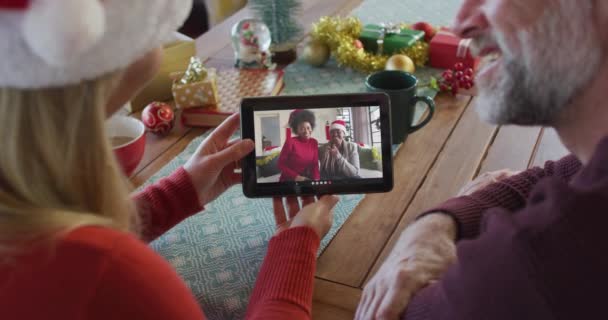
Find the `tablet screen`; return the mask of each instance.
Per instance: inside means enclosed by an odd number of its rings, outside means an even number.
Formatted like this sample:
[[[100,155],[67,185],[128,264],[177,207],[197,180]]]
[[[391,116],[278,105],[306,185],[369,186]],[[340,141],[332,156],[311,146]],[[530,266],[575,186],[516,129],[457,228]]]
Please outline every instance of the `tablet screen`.
[[[290,181],[322,185],[343,184],[357,182],[362,179],[382,179],[383,174],[381,153],[382,139],[380,128],[380,106],[342,106],[334,108],[304,108],[281,110],[254,111],[255,145],[257,183],[274,183]]]
[[[285,195],[297,195],[384,192],[392,189],[393,181],[390,130],[390,107],[388,96],[383,93],[295,96],[252,98],[244,99],[241,106],[242,138],[255,140],[255,151],[243,160],[243,187],[245,195],[253,197],[263,197]]]

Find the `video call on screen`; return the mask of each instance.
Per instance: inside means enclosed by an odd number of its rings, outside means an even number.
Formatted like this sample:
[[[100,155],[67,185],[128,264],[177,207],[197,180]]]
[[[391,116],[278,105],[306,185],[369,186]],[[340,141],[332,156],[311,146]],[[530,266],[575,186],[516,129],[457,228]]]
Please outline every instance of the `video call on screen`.
[[[353,180],[382,178],[380,111],[378,106],[358,106],[354,107],[319,108],[254,111],[256,174],[258,183],[272,183],[293,181],[315,185],[346,183]]]

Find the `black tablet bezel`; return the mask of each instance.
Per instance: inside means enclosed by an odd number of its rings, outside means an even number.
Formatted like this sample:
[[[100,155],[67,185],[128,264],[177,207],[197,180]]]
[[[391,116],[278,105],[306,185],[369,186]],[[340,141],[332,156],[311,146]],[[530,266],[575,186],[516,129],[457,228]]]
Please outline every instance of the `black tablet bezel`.
[[[339,106],[380,106],[380,127],[382,144],[381,148],[383,177],[375,179],[361,179],[354,183],[350,179],[348,184],[313,185],[311,181],[299,182],[257,183],[255,151],[247,155],[242,161],[242,173],[243,191],[246,196],[251,198],[285,196],[319,195],[326,194],[353,194],[387,192],[393,189],[393,171],[392,144],[390,122],[390,99],[385,93],[355,93],[353,94],[313,95],[305,96],[284,96],[272,97],[244,98],[241,103],[241,135],[243,139],[250,139],[255,141],[254,111],[283,110],[288,110],[296,108],[335,108]]]

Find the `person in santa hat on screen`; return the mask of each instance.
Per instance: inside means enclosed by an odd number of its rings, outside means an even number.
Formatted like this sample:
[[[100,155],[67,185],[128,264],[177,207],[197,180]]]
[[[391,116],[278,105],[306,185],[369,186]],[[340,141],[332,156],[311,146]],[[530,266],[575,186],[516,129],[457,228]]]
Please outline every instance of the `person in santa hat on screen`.
[[[185,164],[166,177],[130,196],[130,181],[121,171],[105,130],[105,121],[135,95],[159,70],[162,54],[161,45],[171,38],[190,12],[193,0],[0,0],[0,200],[0,318],[5,319],[204,319],[205,298],[212,292],[191,292],[190,288],[205,286],[200,283],[189,288],[170,263],[147,245],[184,219],[204,210],[205,206],[241,180],[235,164],[255,149],[252,140],[229,140],[239,127],[239,114],[229,118],[209,135]],[[316,259],[320,241],[330,229],[336,197],[326,196],[315,202],[314,198],[303,199],[304,208],[290,202],[287,218],[281,202],[273,202],[279,229],[271,239],[246,311],[242,310],[242,319],[310,319]],[[195,272],[212,272],[194,260]]]
[[[358,148],[356,144],[345,140],[346,130],[346,123],[342,120],[336,120],[331,123],[330,130],[330,140],[325,147],[321,148],[320,158],[321,166],[321,176],[323,179],[332,180],[352,178],[359,178],[360,162],[358,152]]]

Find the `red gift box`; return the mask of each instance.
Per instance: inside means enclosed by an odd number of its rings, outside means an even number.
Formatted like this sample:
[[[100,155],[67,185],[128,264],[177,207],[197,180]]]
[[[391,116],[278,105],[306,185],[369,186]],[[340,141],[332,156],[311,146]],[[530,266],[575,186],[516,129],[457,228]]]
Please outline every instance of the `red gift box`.
[[[479,61],[479,58],[474,58],[471,54],[470,46],[472,41],[471,39],[463,39],[446,30],[442,29],[434,36],[430,43],[430,51],[429,55],[430,60],[429,65],[434,68],[447,69],[453,68],[454,64],[461,62],[467,67],[475,69]]]

